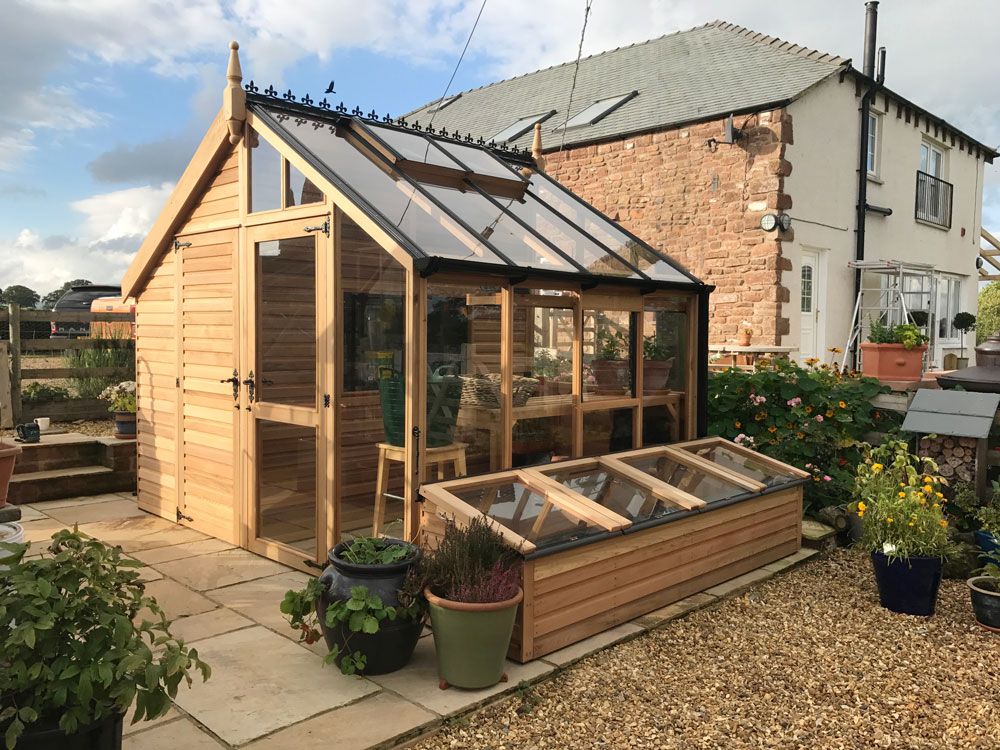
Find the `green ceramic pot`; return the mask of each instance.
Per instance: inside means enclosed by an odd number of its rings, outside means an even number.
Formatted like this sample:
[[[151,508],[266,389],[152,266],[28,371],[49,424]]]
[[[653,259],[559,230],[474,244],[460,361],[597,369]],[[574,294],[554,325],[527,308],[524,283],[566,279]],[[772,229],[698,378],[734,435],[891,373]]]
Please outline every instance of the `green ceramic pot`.
[[[428,603],[442,689],[453,686],[469,689],[481,689],[497,684],[505,677],[504,667],[518,607],[523,597],[523,591],[519,588],[515,597],[505,601],[492,603],[474,603],[456,602],[442,598],[425,589]]]

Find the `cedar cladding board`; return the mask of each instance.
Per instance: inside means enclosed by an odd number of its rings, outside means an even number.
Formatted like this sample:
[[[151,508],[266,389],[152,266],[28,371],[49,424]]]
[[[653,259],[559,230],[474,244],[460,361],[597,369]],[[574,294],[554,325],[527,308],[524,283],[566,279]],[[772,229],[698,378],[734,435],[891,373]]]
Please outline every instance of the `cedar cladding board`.
[[[546,153],[546,172],[591,204],[663,252],[682,262],[695,276],[716,287],[711,298],[710,341],[721,343],[734,340],[740,321],[751,321],[758,342],[780,345],[780,336],[789,332],[789,320],[782,304],[789,302],[789,290],[781,284],[782,271],[791,270],[791,262],[782,256],[782,241],[793,241],[794,230],[781,233],[760,231],[759,222],[764,213],[790,210],[793,200],[784,191],[784,179],[792,170],[785,158],[785,147],[792,142],[792,117],[782,108],[735,118],[744,135],[735,145],[708,145],[708,140],[721,137],[725,123],[722,119]]]

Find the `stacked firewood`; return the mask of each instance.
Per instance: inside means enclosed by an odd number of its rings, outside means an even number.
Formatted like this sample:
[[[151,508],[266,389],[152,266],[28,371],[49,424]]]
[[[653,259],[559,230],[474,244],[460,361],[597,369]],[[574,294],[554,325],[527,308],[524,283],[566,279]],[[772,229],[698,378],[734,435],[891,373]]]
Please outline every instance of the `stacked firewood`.
[[[977,441],[973,438],[961,437],[922,437],[919,444],[919,455],[933,459],[939,465],[940,475],[953,480],[972,481],[975,475],[976,445]]]

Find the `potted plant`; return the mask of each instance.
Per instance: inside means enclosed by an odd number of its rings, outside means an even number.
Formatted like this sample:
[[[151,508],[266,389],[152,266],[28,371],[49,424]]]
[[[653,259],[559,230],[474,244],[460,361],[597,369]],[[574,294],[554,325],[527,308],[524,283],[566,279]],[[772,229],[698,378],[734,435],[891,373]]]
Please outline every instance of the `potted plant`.
[[[987,564],[974,573],[978,574],[967,581],[970,590],[971,599],[975,619],[981,626],[996,633],[1000,633],[1000,554],[995,553],[986,556]]]
[[[596,337],[596,350],[591,365],[598,392],[624,394],[629,386],[630,364],[628,360],[629,343],[626,334],[621,331],[614,330],[598,321]]]
[[[753,332],[753,327],[749,321],[744,320],[739,324],[737,340],[737,345],[740,346],[746,347],[751,345]]]
[[[471,689],[488,687],[506,679],[504,666],[518,607],[523,597],[520,581],[520,563],[518,555],[483,516],[475,516],[466,526],[459,526],[453,521],[449,521],[439,547],[427,556],[424,593],[429,606],[441,688],[453,686]]]
[[[566,395],[571,393],[572,388],[570,359],[559,353],[552,354],[551,350],[543,348],[536,351],[533,360],[531,374],[535,376],[539,383],[539,395]]]
[[[135,381],[125,381],[109,386],[102,391],[99,398],[109,402],[109,411],[114,414],[115,426],[114,437],[118,439],[134,439],[136,435],[136,416],[137,408],[136,385]]]
[[[17,458],[22,453],[22,448],[15,443],[10,443],[0,440],[0,509],[7,504],[9,485]]]
[[[643,390],[646,394],[659,392],[667,390],[669,377],[674,360],[669,355],[669,349],[665,344],[659,341],[655,335],[651,335],[644,338],[643,345]]]
[[[924,328],[927,324],[929,320],[929,312],[925,310],[914,310],[909,312],[909,319],[911,323],[919,328]]]
[[[965,353],[964,336],[970,331],[975,330],[977,320],[975,315],[967,312],[959,312],[953,317],[952,324],[955,329],[960,331],[961,337],[961,346],[962,354],[958,359],[958,368],[961,369],[968,367],[968,358]]]
[[[862,361],[862,370],[864,375],[890,381],[915,382],[921,379],[923,367],[923,355],[927,348],[926,344],[927,338],[914,324],[886,325],[878,320],[871,320],[868,341],[860,345],[863,354]]]
[[[122,557],[121,549],[82,536],[75,531],[62,530],[54,534],[46,556],[25,560],[26,545],[0,545],[0,562],[8,566],[0,592],[0,731],[4,734],[6,748],[21,750],[102,750],[121,747],[122,722],[127,711],[135,703],[133,723],[165,714],[182,680],[190,684],[196,670],[207,680],[211,671],[196,652],[171,636],[168,622],[155,599],[146,595],[137,569],[142,564]],[[152,622],[139,615],[150,611],[156,619]]]
[[[396,671],[408,663],[417,644],[426,615],[426,605],[422,597],[420,581],[413,570],[421,558],[420,550],[414,545],[400,540],[379,538],[358,538],[335,546],[328,556],[330,564],[318,578],[310,579],[302,590],[288,590],[280,606],[292,628],[300,631],[300,640],[310,644],[316,642],[322,633],[328,648],[327,663],[336,663],[344,674],[376,675]]]
[[[944,497],[941,491],[944,481],[937,473],[938,467],[932,460],[912,455],[904,441],[890,439],[877,448],[870,450],[864,462],[857,468],[855,513],[862,519],[862,544],[870,553],[882,607],[898,613],[927,616],[933,615],[942,574],[943,560],[951,548],[948,532],[948,524],[943,511]]]
[[[980,527],[974,531],[974,537],[977,545],[983,552],[990,553],[1000,552],[1000,485],[994,480],[992,493],[989,500],[976,511],[975,518]]]

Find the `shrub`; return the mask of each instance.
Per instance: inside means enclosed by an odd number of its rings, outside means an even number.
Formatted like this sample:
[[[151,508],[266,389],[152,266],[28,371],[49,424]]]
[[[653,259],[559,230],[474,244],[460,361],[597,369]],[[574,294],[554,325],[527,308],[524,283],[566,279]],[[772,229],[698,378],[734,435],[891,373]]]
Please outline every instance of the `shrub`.
[[[121,380],[135,379],[135,356],[133,342],[130,338],[113,337],[100,340],[100,348],[76,349],[67,350],[64,357],[67,368],[84,368],[84,372],[71,380],[80,398],[100,398],[100,393],[106,388]],[[117,368],[121,371],[113,375],[87,375],[86,370],[95,368]]]
[[[137,404],[136,383],[133,381],[123,381],[123,382],[108,386],[100,392],[98,397],[102,400],[109,402],[109,411],[114,412],[120,412],[135,413],[137,410]]]
[[[883,324],[881,321],[872,319],[870,325],[868,341],[877,344],[902,344],[907,350],[916,348],[927,342],[928,338],[919,329],[915,324],[901,324],[893,326]]]
[[[981,343],[990,335],[1000,330],[1000,283],[994,281],[989,283],[980,290],[978,301],[978,315],[976,327],[976,337],[977,343]]]
[[[49,385],[41,382],[32,382],[22,387],[22,400],[26,402],[46,402],[69,399],[70,395],[68,390],[62,387]]]
[[[786,359],[775,359],[773,363],[763,362],[752,372],[731,369],[714,374],[708,384],[709,432],[754,448],[765,454],[810,472],[814,475],[804,491],[808,510],[847,503],[853,491],[855,466],[861,461],[861,440],[868,432],[883,428],[892,421],[871,405],[871,398],[888,389],[874,379],[843,373],[826,365],[803,367]]]

